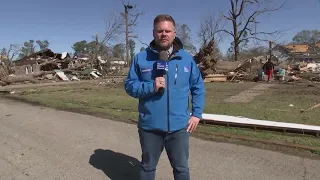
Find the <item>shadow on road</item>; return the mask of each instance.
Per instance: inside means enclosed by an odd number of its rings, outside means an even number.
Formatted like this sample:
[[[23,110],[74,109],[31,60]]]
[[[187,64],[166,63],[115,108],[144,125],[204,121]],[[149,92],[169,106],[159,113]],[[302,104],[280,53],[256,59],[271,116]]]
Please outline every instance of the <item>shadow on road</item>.
[[[110,179],[115,180],[137,180],[139,179],[139,175],[140,163],[137,159],[127,155],[109,150],[98,149],[97,148],[91,156],[89,162],[92,166],[103,171]]]

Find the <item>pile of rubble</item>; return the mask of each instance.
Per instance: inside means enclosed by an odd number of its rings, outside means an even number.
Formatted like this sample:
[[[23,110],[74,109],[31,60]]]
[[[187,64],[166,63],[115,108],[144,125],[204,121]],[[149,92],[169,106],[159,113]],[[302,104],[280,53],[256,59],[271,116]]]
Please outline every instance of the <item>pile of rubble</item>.
[[[89,56],[84,58],[77,56],[71,58],[68,53],[62,53],[60,54],[54,53],[49,49],[45,49],[29,56],[23,57],[22,59],[9,63],[0,63],[0,85],[4,86],[15,83],[40,83],[62,81],[75,81],[95,79],[102,78],[109,73],[119,75],[124,73],[123,68],[125,63],[121,62],[121,60],[116,61],[112,60],[104,60],[99,56],[95,58]]]
[[[215,82],[236,81],[254,81],[254,80],[257,76],[258,69],[260,69],[263,65],[263,61],[260,61],[260,59],[254,58],[250,59],[248,59],[241,61],[223,61],[221,60],[216,62],[215,69],[216,69],[215,73],[209,74],[206,75],[204,81],[207,82]]]
[[[263,73],[262,67],[269,57],[271,57],[271,61],[275,64],[275,68],[273,76],[274,80],[279,80],[289,82],[304,80],[320,82],[320,42],[316,44],[317,48],[311,47],[306,44],[298,45],[300,44],[295,44],[287,45],[283,46],[278,44],[272,48],[270,46],[267,54],[265,55],[242,60],[237,62],[233,61],[214,61],[210,60],[204,61],[206,63],[198,64],[200,68],[204,67],[212,71],[209,73],[203,73],[205,81],[209,82],[216,81],[257,81],[265,79]],[[210,57],[210,53],[205,53],[200,56],[203,59]],[[204,52],[214,50],[207,46]],[[197,64],[202,61],[197,60]],[[210,68],[206,67],[210,65]],[[283,77],[283,71],[285,75]],[[302,49],[299,47],[304,47]]]
[[[289,81],[307,80],[313,82],[320,82],[320,63],[310,62],[309,63],[305,62],[298,62],[287,66],[287,73],[286,80]]]
[[[221,82],[230,81],[234,82],[245,81],[259,81],[259,71],[262,71],[263,64],[266,62],[266,58],[260,57],[255,57],[251,59],[247,59],[239,62],[231,61],[218,61],[215,66],[216,72],[205,76],[205,82]],[[303,62],[299,62],[291,64],[290,62],[284,62],[278,63],[278,65],[275,61],[275,68],[273,78],[276,81],[294,82],[295,81],[306,80],[314,82],[320,82],[320,63],[310,62],[309,63]],[[283,79],[281,79],[280,70],[285,70],[285,75]],[[267,78],[262,78],[263,81]]]

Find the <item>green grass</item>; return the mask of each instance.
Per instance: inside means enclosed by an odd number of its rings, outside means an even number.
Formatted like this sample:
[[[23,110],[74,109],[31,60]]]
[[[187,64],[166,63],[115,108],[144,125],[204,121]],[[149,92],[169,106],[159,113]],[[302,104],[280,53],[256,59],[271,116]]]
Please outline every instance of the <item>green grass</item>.
[[[227,98],[257,85],[256,83],[206,83],[206,103],[204,113],[210,113],[243,116],[259,119],[272,120],[309,124],[320,124],[319,121],[320,108],[301,113],[300,109],[307,109],[317,103],[320,103],[319,88],[305,84],[290,85],[280,84],[273,87],[263,94],[256,97],[253,101],[246,103],[228,103],[223,100]],[[130,97],[126,94],[123,88],[123,84],[113,85],[88,83],[84,84],[77,84],[58,86],[43,87],[23,89],[17,89],[15,94],[10,95],[10,96],[31,102],[54,108],[92,114],[119,121],[132,122],[137,120],[137,106],[138,100]],[[231,128],[219,126],[214,126],[200,125],[195,135],[202,138],[209,139],[214,136],[229,135],[243,137],[253,140],[263,140],[275,142],[297,144],[311,147],[320,152],[320,142],[319,138],[307,135],[294,135],[275,132],[263,131],[255,131],[250,129],[236,128]],[[291,103],[295,107],[289,107]]]
[[[320,102],[320,88],[314,87],[309,87],[308,85],[304,84],[293,85],[279,84],[269,89],[261,95],[256,97],[254,100],[248,103],[227,103],[223,101],[227,96],[237,92],[231,87],[238,84],[225,84],[224,87],[226,92],[223,93],[216,90],[211,90],[211,86],[215,86],[210,84],[208,89],[209,89],[207,96],[207,103],[204,112],[207,113],[226,114],[227,115],[242,116],[256,119],[277,121],[307,124],[315,124],[320,125],[320,118],[318,118],[320,112],[320,108],[303,113],[301,113],[301,109],[307,109]],[[291,104],[295,106],[292,107],[288,106]],[[222,86],[220,84],[216,86]]]

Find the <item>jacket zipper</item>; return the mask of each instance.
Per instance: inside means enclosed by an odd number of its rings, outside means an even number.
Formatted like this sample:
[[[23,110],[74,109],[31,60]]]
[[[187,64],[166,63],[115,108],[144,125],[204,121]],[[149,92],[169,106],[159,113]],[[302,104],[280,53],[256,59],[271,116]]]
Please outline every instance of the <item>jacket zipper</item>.
[[[168,87],[166,88],[167,90],[167,112],[168,126],[168,133],[170,133],[170,119],[169,115],[170,117],[169,111],[170,107],[168,106],[170,106],[169,102],[169,62],[168,61],[168,65],[167,78],[167,85]]]
[[[176,69],[175,74],[174,85],[176,85],[178,73],[178,64],[176,64]]]
[[[169,99],[169,62],[174,58],[175,58],[175,56],[171,56],[168,61],[167,81],[167,85],[168,87],[166,88],[167,90],[167,111],[168,127],[168,133],[171,133],[170,128],[170,116],[169,112],[170,108]],[[176,66],[177,68],[177,65]],[[177,69],[176,70],[177,72]]]

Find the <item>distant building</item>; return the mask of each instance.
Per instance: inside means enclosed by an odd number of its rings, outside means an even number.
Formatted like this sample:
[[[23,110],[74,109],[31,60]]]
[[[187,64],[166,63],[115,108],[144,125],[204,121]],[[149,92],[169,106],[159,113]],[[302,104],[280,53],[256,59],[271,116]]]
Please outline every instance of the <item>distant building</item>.
[[[0,61],[3,60],[8,60],[8,57],[4,55],[0,55]]]
[[[280,45],[276,45],[272,50],[272,55],[277,58],[280,62],[284,61],[311,62],[320,62],[320,42],[317,43],[313,45],[300,44],[296,44],[284,45],[285,46]]]
[[[27,74],[37,72],[41,70],[40,64],[48,61],[55,60],[57,61],[54,61],[58,63],[58,62],[63,64],[63,60],[70,57],[69,53],[66,52],[62,53],[55,53],[50,50],[51,49],[46,48],[46,49],[41,50],[30,55],[22,57],[22,58],[15,61],[13,61],[13,63],[15,67],[15,74]]]

